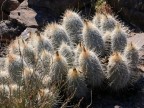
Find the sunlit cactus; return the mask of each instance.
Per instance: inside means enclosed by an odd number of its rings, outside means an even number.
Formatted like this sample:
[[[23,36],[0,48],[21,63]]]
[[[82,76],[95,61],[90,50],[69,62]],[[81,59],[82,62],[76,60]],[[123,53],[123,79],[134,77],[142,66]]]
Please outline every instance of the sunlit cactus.
[[[15,83],[21,84],[22,80],[22,74],[24,67],[25,64],[21,57],[13,54],[9,54],[7,57],[7,66],[10,76],[14,82],[17,82]]]
[[[53,58],[53,61],[50,72],[50,75],[52,82],[60,84],[65,81],[66,81],[66,77],[68,70],[68,65],[66,59],[57,51]]]
[[[109,85],[113,90],[117,91],[121,90],[128,86],[128,83],[130,79],[130,72],[125,62],[122,57],[123,56],[119,54],[121,53],[115,52],[110,56],[108,66],[107,68],[109,69],[107,70],[108,74]]]
[[[139,58],[138,51],[134,44],[132,43],[133,42],[129,43],[125,49],[124,53],[127,60],[128,65],[132,67],[136,67],[138,64]]]
[[[52,53],[53,53],[53,48],[52,44],[51,44],[49,39],[43,36],[38,36],[38,43],[37,47],[38,53],[43,52],[41,51],[46,50]]]
[[[37,70],[42,73],[44,74],[42,75],[47,74],[50,72],[50,66],[52,63],[52,56],[47,50],[43,50],[40,54],[39,59],[38,57],[37,67],[41,69],[39,69]]]
[[[81,103],[83,98],[88,98],[91,91],[91,97],[93,100],[93,96],[100,96],[101,90],[107,93],[111,91],[116,93],[128,89],[131,87],[135,86],[141,77],[140,69],[138,68],[139,64],[139,56],[138,51],[133,43],[127,44],[127,32],[116,19],[115,17],[106,11],[103,14],[102,10],[97,12],[92,21],[88,20],[83,20],[79,14],[71,10],[67,10],[64,14],[61,23],[52,23],[48,24],[42,32],[38,31],[34,33],[30,33],[28,38],[26,40],[22,37],[16,38],[9,46],[7,55],[4,61],[2,66],[0,63],[0,107],[2,102],[8,103],[11,107],[16,108],[26,107],[31,108],[35,107],[46,108],[55,108],[57,103],[59,108],[61,104],[63,108],[70,104],[70,105],[79,100],[78,105]],[[6,105],[3,106],[3,108],[10,107]],[[60,103],[57,101],[61,99]]]
[[[75,12],[70,10],[67,10],[64,15],[63,17],[63,21],[62,24],[65,29],[67,32],[71,40],[74,45],[80,43],[82,40],[82,35],[83,21],[78,13]]]
[[[70,49],[72,48],[64,43],[61,44],[63,45],[61,45],[59,50],[60,54],[64,56],[66,58],[69,68],[74,66],[74,65],[73,62],[74,64],[74,59],[75,55],[74,54],[73,49]]]
[[[96,26],[93,25],[95,24],[91,24],[93,23],[89,21],[85,21],[85,25],[83,29],[83,38],[85,47],[89,49],[94,51],[95,52],[100,56],[103,56],[105,47],[104,44],[102,37],[102,34],[101,33]]]
[[[117,24],[112,34],[111,39],[112,50],[115,52],[115,51],[119,52],[123,52],[127,44],[127,35],[124,31],[124,29],[123,31],[120,24]]]
[[[32,74],[33,76],[33,69],[30,67],[25,67],[22,74],[22,77],[25,84],[29,84],[30,81],[34,81],[31,79],[33,79]]]
[[[111,32],[108,32],[108,31],[104,34],[103,38],[105,45],[105,53],[106,55],[110,55],[112,53],[111,42]]]
[[[24,42],[23,45],[24,43],[22,52],[24,60],[27,64],[28,65],[35,66],[36,65],[38,57],[37,59],[37,55],[38,56],[35,50],[32,46],[31,44],[26,44],[28,43]]]
[[[94,52],[90,51],[83,47],[83,49],[79,57],[79,61],[80,71],[84,73],[86,80],[87,84],[93,88],[100,86],[101,86],[104,80],[104,74],[99,60],[95,54]]]
[[[99,13],[96,13],[94,17],[93,18],[93,22],[97,28],[101,29],[101,21],[103,14]]]
[[[10,94],[11,96],[18,97],[22,89],[22,87],[16,84],[10,84],[9,86]]]
[[[105,14],[107,15],[102,15],[101,22],[101,29],[104,34],[106,31],[110,31],[110,32],[114,30],[117,22],[114,17],[109,14]]]
[[[68,86],[67,89],[67,94],[68,96],[74,94],[75,99],[76,98],[80,98],[79,99],[83,97],[86,97],[88,91],[85,81],[83,74],[78,71],[78,69],[74,68],[72,69],[70,69],[67,76],[67,83],[68,81],[67,86]]]
[[[141,73],[139,72],[137,68],[139,60],[139,57],[138,50],[135,45],[131,42],[132,43],[129,43],[125,49],[124,54],[129,68],[131,72],[131,76],[130,83],[132,84],[136,82],[140,77]]]
[[[52,45],[53,45],[54,50],[57,50],[60,46],[62,43],[63,42],[64,42],[68,45],[71,45],[70,40],[65,30],[61,25],[54,23],[50,24],[49,24],[45,31],[46,33],[47,31],[49,35],[47,36],[50,40]]]

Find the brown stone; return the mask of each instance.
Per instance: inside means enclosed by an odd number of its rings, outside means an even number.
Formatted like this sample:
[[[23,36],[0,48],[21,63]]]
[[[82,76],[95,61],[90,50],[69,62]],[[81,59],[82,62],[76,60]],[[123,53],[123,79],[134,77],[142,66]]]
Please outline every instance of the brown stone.
[[[16,9],[20,4],[18,0],[6,0],[4,3],[2,8],[3,10],[4,11],[9,13],[11,11]]]
[[[73,7],[73,9],[76,8],[78,8],[86,6],[86,4],[90,3],[90,1],[84,0],[82,1],[84,2],[77,0],[72,0],[74,1],[68,0],[61,0],[63,1],[55,0],[24,0],[19,6],[16,10],[10,12],[10,17],[11,19],[15,19],[19,21],[19,22],[24,24],[28,27],[37,27],[46,25],[48,22],[57,21],[59,21],[58,20],[65,10]],[[94,3],[94,0],[93,1]]]

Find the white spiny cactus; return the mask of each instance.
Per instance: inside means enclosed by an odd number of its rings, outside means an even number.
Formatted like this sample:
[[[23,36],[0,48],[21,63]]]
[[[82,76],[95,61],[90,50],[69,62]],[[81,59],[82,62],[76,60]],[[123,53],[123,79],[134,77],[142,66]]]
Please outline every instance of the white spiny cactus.
[[[123,27],[119,24],[113,16],[104,12],[104,14],[98,13],[94,16],[92,21],[84,20],[81,18],[79,14],[71,10],[67,10],[64,15],[62,25],[55,23],[48,24],[45,29],[43,33],[30,33],[29,37],[25,40],[21,37],[17,38],[12,42],[8,48],[8,53],[5,60],[4,65],[0,65],[0,107],[2,102],[6,102],[14,108],[17,107],[29,107],[52,108],[57,104],[58,96],[64,96],[64,100],[68,96],[74,96],[75,98],[82,99],[82,97],[87,97],[87,93],[91,88],[96,94],[95,90],[107,84],[109,89],[117,92],[131,86],[128,85],[135,85],[140,78],[141,73],[140,73],[138,67],[137,69],[139,58],[138,51],[132,43],[127,45],[127,33]],[[106,84],[104,81],[108,81]],[[107,91],[107,88],[103,89]]]
[[[70,46],[69,46],[64,43],[62,43],[59,50],[60,54],[62,55],[66,58],[69,68],[74,66],[73,62],[74,64],[74,58],[75,56],[73,51]]]
[[[109,86],[114,90],[116,91],[124,88],[127,86],[130,78],[130,72],[125,62],[120,54],[121,53],[116,52],[112,54],[109,59],[108,68],[107,66],[108,70],[107,69],[108,74]]]
[[[85,82],[85,78],[84,78],[83,74],[82,74],[77,70],[79,69],[74,68],[73,69],[69,69],[69,71],[67,77],[67,83],[68,81],[67,86],[67,95],[72,95],[73,93],[75,97],[81,99],[79,98],[86,97],[86,95],[88,91],[88,89]]]
[[[62,43],[63,42],[64,42],[68,45],[72,45],[71,44],[70,40],[65,30],[61,25],[54,23],[50,24],[49,24],[46,30],[45,31],[45,32],[49,32],[47,37],[49,38],[53,46],[54,50],[58,50],[58,49]]]
[[[85,48],[84,47],[79,57],[79,61],[80,71],[82,71],[84,73],[86,80],[87,84],[91,86],[93,88],[100,86],[101,86],[102,82],[103,84],[104,78],[104,74],[99,60],[95,54],[94,52],[90,51]]]
[[[81,42],[82,40],[82,34],[83,22],[79,14],[73,11],[69,10],[67,10],[64,15],[63,19],[63,23],[62,24],[65,29],[67,32],[73,44],[77,44]]]
[[[17,55],[11,54],[10,53],[7,57],[7,66],[10,76],[14,82],[15,82],[19,84],[23,83],[22,82],[22,74],[25,64],[21,57]]]
[[[103,56],[104,54],[105,47],[104,44],[102,37],[102,34],[101,33],[96,26],[93,25],[95,24],[91,24],[93,23],[89,21],[85,21],[85,25],[83,29],[83,38],[86,49],[87,48],[94,51],[95,52],[100,56]]]
[[[112,34],[111,39],[111,43],[113,52],[117,51],[118,52],[123,52],[127,44],[127,35],[124,31],[124,29],[123,31],[120,24],[117,24]]]
[[[66,80],[66,76],[68,71],[68,65],[66,59],[60,54],[59,53],[58,51],[57,51],[53,58],[53,61],[50,72],[50,76],[52,80],[52,82],[60,84],[58,83],[62,84],[60,83]]]
[[[117,22],[114,17],[109,14],[105,14],[107,15],[102,15],[101,22],[101,29],[104,34],[106,31],[110,31],[110,32],[114,30],[115,27]]]

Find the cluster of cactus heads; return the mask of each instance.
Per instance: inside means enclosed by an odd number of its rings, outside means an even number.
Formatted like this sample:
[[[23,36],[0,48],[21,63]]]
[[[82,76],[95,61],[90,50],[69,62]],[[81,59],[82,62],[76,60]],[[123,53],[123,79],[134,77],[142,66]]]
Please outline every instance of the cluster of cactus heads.
[[[2,95],[10,95],[9,90],[12,86],[13,92],[17,90],[20,95],[30,95],[33,90],[35,96],[31,97],[37,100],[38,105],[44,105],[41,103],[45,100],[48,101],[52,100],[51,106],[53,106],[57,99],[58,93],[54,92],[52,88],[57,88],[59,92],[60,88],[64,88],[66,90],[62,90],[68,95],[74,93],[74,97],[79,98],[86,97],[88,92],[88,91],[97,89],[103,85],[106,80],[106,82],[108,87],[115,91],[120,91],[129,86],[133,84],[138,80],[140,76],[140,72],[136,70],[138,63],[138,52],[133,43],[127,44],[127,33],[120,24],[115,18],[115,17],[109,14],[104,14],[98,13],[94,16],[92,21],[84,19],[77,13],[68,9],[64,14],[64,16],[61,24],[54,23],[48,24],[44,32],[40,33],[30,33],[30,37],[26,40],[22,39],[22,37],[17,38],[13,43],[11,43],[8,49],[8,53],[5,64],[6,70],[0,73],[0,91]],[[23,94],[24,90],[28,90],[29,94]],[[45,104],[49,104],[46,101]],[[29,89],[30,87],[31,91]]]

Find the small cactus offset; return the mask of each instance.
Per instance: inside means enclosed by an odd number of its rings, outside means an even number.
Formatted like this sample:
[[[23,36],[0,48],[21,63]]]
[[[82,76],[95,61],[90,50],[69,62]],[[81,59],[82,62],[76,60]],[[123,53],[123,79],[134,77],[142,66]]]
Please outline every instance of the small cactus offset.
[[[10,103],[11,107],[30,107],[51,108],[58,105],[58,101],[60,96],[64,95],[64,98],[74,93],[74,97],[79,99],[86,98],[91,89],[94,93],[96,89],[102,87],[106,83],[108,87],[112,90],[116,92],[123,90],[138,81],[141,75],[137,67],[139,59],[138,51],[132,43],[127,44],[127,33],[123,29],[120,24],[115,17],[109,14],[103,14],[97,12],[92,21],[89,21],[81,18],[79,14],[68,9],[65,13],[61,24],[53,23],[47,25],[44,32],[30,33],[29,39],[25,40],[20,37],[13,41],[8,48],[8,53],[6,57],[5,70],[0,70],[0,101],[4,99],[8,99]]]

